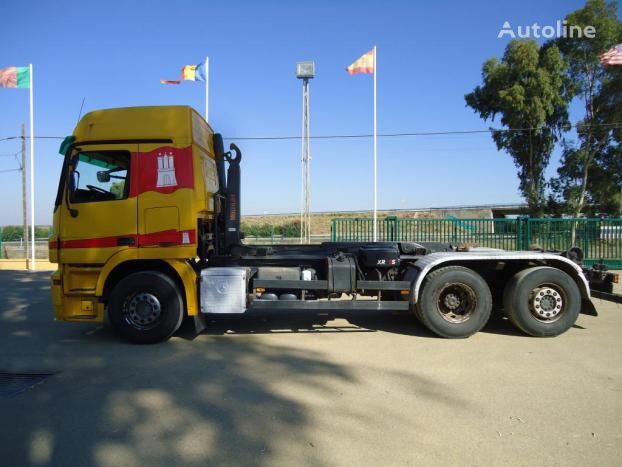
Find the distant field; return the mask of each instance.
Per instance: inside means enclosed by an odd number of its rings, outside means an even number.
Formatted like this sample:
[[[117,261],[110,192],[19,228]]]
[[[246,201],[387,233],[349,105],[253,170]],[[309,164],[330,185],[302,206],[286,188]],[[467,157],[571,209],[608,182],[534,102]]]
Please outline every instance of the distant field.
[[[424,211],[420,210],[406,211],[401,210],[397,211],[378,211],[378,218],[381,219],[388,216],[397,216],[401,218],[445,218],[449,216],[453,216],[459,218],[487,218],[491,217],[491,210],[488,208],[477,208],[475,209],[455,209]],[[360,217],[371,218],[373,213],[367,212],[328,212],[312,214],[311,221],[311,232],[315,235],[330,235],[331,220],[334,218],[355,218]],[[262,215],[242,216],[242,223],[247,226],[270,225],[275,227],[300,221],[300,216],[295,214],[268,214]]]

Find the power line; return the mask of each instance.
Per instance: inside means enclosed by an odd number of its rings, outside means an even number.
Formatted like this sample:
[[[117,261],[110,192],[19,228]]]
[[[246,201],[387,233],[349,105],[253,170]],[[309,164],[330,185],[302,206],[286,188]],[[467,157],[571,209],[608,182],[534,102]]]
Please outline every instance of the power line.
[[[544,126],[539,127],[511,128],[494,128],[471,130],[424,131],[418,132],[407,132],[385,133],[378,134],[377,136],[386,138],[397,137],[433,136],[459,135],[493,133],[501,133],[531,131],[540,131],[551,127]],[[266,141],[273,140],[298,140],[302,137],[297,135],[295,136],[255,136],[223,137],[227,140],[235,140],[239,141],[246,140]],[[593,124],[568,124],[559,128],[563,130],[569,130],[573,128],[622,128],[622,122],[613,122],[615,123]],[[344,134],[320,135],[310,136],[311,139],[343,139],[372,138],[373,134]],[[64,139],[64,136],[35,136],[35,139]],[[9,140],[20,139],[22,136],[12,136],[0,138],[0,142]],[[27,135],[25,138],[30,139]]]
[[[66,137],[62,136],[35,136],[34,139],[63,139]],[[8,137],[4,137],[0,138],[0,142],[5,141],[19,139],[23,138],[20,136],[10,136]],[[30,139],[30,137],[26,135],[25,139]]]
[[[21,154],[22,151],[21,150],[14,153],[0,154],[0,157],[15,157]]]
[[[21,171],[23,168],[18,156],[23,152],[21,150],[14,153],[6,154],[0,154],[0,158],[10,157],[15,159],[19,167],[18,169],[12,169],[0,170],[0,173],[7,173],[17,171]]]
[[[455,135],[471,134],[494,133],[503,133],[529,131],[539,131],[550,127],[543,126],[541,127],[509,128],[509,129],[494,128],[474,130],[433,131],[417,132],[383,133],[376,136],[380,137],[401,137],[424,136]],[[340,135],[322,135],[310,136],[311,139],[340,139],[369,138],[373,137],[373,134],[344,134]],[[229,137],[223,138],[229,140],[293,140],[300,139],[302,136],[275,136],[273,137]],[[570,124],[561,127],[561,129],[569,130],[573,128],[588,128],[605,127],[622,128],[622,122],[587,125],[576,124],[574,125]]]

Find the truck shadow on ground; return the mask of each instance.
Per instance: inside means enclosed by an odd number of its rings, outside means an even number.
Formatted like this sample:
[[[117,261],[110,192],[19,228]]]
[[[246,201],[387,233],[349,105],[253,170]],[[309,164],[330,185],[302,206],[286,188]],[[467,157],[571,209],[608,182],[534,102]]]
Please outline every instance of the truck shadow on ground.
[[[251,316],[239,316],[215,317],[210,319],[208,326],[202,333],[209,335],[242,334],[299,333],[303,332],[326,333],[343,333],[354,332],[359,333],[384,332],[423,338],[442,339],[430,331],[409,312],[397,313],[365,311],[329,314],[301,314],[297,312],[273,314],[269,313]],[[512,336],[526,336],[522,332],[516,329],[508,319],[504,317],[501,311],[494,311],[489,321],[481,332]],[[180,337],[192,340],[195,336],[190,326],[184,326],[179,333]]]
[[[138,346],[124,343],[99,326],[52,322],[48,273],[10,272],[0,271],[0,373],[17,372],[54,373],[47,381],[10,399],[0,399],[1,420],[0,457],[6,465],[89,465],[108,466],[131,465],[270,465],[276,452],[288,452],[294,447],[291,464],[322,465],[320,451],[306,434],[312,421],[308,400],[326,400],[327,395],[358,391],[359,379],[354,369],[336,363],[322,351],[271,343],[258,336],[219,336],[217,331],[199,336],[195,343],[176,338],[160,345]],[[413,397],[422,397],[463,410],[466,405],[434,380],[417,375],[414,368],[409,374],[387,373],[386,385],[396,382],[413,387]],[[344,398],[332,401],[330,407],[358,425],[369,423],[373,407],[358,408]],[[385,417],[392,422],[401,417],[396,407],[396,413]],[[355,431],[338,435],[355,437]],[[415,422],[404,420],[412,429]]]

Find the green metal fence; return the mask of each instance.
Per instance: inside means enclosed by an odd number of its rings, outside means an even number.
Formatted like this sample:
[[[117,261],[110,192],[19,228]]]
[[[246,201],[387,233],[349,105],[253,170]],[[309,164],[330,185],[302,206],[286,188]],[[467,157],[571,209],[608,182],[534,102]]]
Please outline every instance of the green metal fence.
[[[622,268],[622,219],[527,219],[526,240],[526,246],[535,245],[547,249],[563,250],[573,246],[579,247],[585,252],[585,264],[589,265],[601,260],[611,267],[616,268]]]
[[[398,241],[437,242],[469,245],[510,250],[525,250],[535,247],[553,250],[565,250],[573,246],[581,247],[585,253],[586,265],[602,260],[611,267],[622,268],[622,219],[534,219],[530,218],[502,219],[481,218],[477,219],[460,219],[451,217],[443,219],[402,219],[395,216],[377,220],[377,237],[379,241]],[[331,241],[373,241],[373,218],[337,218],[332,220]]]

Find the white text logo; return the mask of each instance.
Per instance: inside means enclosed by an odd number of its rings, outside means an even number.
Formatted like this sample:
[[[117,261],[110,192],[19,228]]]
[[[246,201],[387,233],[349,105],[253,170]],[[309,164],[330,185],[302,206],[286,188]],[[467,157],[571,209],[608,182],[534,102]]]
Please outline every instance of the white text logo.
[[[498,34],[498,38],[508,37],[513,39],[520,38],[542,38],[546,39],[559,38],[585,38],[592,39],[595,37],[596,31],[594,26],[587,26],[583,27],[576,25],[568,25],[566,21],[558,20],[555,25],[546,25],[542,26],[537,23],[525,26],[519,25],[514,29],[509,21],[505,21]]]

